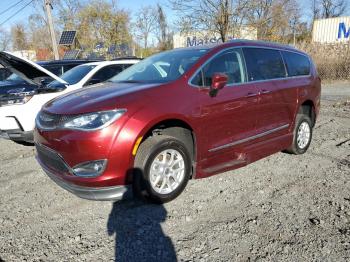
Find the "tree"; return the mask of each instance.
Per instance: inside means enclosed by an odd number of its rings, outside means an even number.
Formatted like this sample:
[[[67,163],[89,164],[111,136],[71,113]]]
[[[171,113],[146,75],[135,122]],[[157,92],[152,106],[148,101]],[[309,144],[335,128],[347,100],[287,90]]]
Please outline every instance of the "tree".
[[[122,10],[115,8],[109,3],[103,0],[96,0],[83,7],[77,15],[80,23],[77,26],[78,37],[79,41],[83,47],[88,50],[94,50],[97,44],[102,43],[105,49],[113,45],[116,46],[123,44],[129,44],[131,41],[131,37],[128,30],[130,27],[129,23],[130,19],[128,13]]]
[[[6,50],[10,49],[11,39],[11,34],[9,32],[2,28],[0,28],[0,51],[5,50]]]
[[[28,40],[30,48],[34,50],[49,48],[51,50],[52,46],[51,40],[46,21],[38,14],[34,14],[29,17],[28,22],[29,22],[28,29]]]
[[[172,42],[172,35],[169,31],[168,25],[167,23],[165,14],[162,7],[158,4],[157,5],[157,29],[158,47],[161,50],[166,50],[171,48]]]
[[[346,1],[344,0],[323,0],[321,1],[322,11],[322,17],[325,18],[338,17],[345,13],[346,5]]]
[[[24,50],[28,49],[28,44],[26,32],[24,25],[20,23],[18,23],[13,26],[12,25],[11,32],[12,36],[13,48],[15,50]]]
[[[312,2],[313,20],[323,18],[327,18],[338,17],[344,14],[346,9],[348,5],[348,1],[346,0],[313,0]]]
[[[288,35],[293,35],[296,31],[300,22],[300,9],[297,2],[294,0],[252,0],[249,5],[247,13],[247,23],[250,25],[255,27],[258,31],[258,39],[285,42],[289,40]]]
[[[76,28],[79,23],[79,19],[77,15],[75,14],[79,13],[83,6],[80,0],[58,0],[55,6],[57,10],[56,11],[56,17],[58,17],[58,19],[57,23],[59,27],[64,27],[61,29],[72,30],[76,29]]]
[[[157,23],[157,10],[152,6],[148,6],[144,7],[141,7],[139,11],[137,12],[136,17],[135,28],[136,34],[139,36],[137,37],[143,40],[144,46],[143,44],[144,49],[147,49],[150,35],[154,32],[155,32]]]
[[[205,30],[214,32],[220,34],[221,39],[224,43],[226,41],[229,33],[234,34],[242,25],[245,15],[245,11],[250,1],[246,0],[169,0],[174,10],[176,10],[180,18],[181,31],[198,30]]]

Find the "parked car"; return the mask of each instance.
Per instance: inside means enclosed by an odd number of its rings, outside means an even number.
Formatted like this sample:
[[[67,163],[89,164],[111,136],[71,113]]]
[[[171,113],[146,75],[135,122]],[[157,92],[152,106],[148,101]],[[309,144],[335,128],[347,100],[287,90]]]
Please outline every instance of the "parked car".
[[[90,62],[95,62],[99,60],[56,60],[52,61],[40,61],[36,63],[51,72],[57,76],[61,76],[65,72],[69,70],[78,65]],[[36,89],[38,84],[34,84],[25,80],[15,73],[13,73],[5,77],[7,78],[0,82],[0,96],[7,95],[10,90],[17,89],[22,89],[23,91]],[[50,83],[54,79],[49,76],[44,76],[40,78],[40,84],[43,85]],[[2,68],[10,72],[11,72],[8,68]]]
[[[87,63],[77,66],[69,70],[59,77],[37,64],[25,59],[20,58],[5,52],[0,52],[0,61],[15,73],[31,84],[30,86],[13,88],[7,91],[6,95],[0,96],[0,137],[9,139],[19,142],[33,142],[33,131],[35,123],[35,118],[44,103],[56,97],[74,90],[104,81],[119,73],[127,67],[139,61],[140,60],[130,60],[107,61]],[[42,84],[42,78],[52,77],[55,80],[48,84]]]
[[[132,188],[135,194],[153,202],[162,203],[172,200],[182,192],[189,179],[202,178],[241,167],[277,152],[284,150],[296,154],[303,154],[309,148],[316,119],[319,112],[321,83],[314,64],[308,55],[291,47],[270,43],[254,41],[235,40],[217,46],[197,47],[173,50],[154,55],[127,69],[107,83],[69,94],[49,102],[43,107],[36,120],[35,139],[38,161],[49,177],[62,187],[82,198],[97,200],[119,200]]]

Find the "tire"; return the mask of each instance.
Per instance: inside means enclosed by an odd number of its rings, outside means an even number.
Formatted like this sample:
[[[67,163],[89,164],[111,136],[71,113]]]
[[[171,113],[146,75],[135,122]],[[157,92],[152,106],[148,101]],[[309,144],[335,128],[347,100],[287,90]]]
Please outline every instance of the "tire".
[[[286,150],[286,152],[298,155],[303,154],[306,152],[310,145],[312,139],[313,129],[312,121],[311,121],[310,117],[304,114],[299,114],[297,115],[293,134],[293,142],[291,146]]]
[[[168,202],[174,199],[183,191],[187,184],[191,174],[191,156],[187,148],[184,143],[175,137],[164,135],[155,135],[146,139],[140,146],[135,157],[133,185],[134,194],[143,200],[159,204]]]

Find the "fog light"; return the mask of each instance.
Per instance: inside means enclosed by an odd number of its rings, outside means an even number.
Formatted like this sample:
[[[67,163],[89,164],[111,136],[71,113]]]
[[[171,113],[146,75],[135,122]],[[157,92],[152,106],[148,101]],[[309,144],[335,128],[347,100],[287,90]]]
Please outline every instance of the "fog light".
[[[77,176],[84,177],[96,177],[100,175],[104,172],[105,169],[107,164],[107,160],[97,160],[95,161],[91,161],[82,163],[77,165],[78,166],[73,167],[74,174]]]

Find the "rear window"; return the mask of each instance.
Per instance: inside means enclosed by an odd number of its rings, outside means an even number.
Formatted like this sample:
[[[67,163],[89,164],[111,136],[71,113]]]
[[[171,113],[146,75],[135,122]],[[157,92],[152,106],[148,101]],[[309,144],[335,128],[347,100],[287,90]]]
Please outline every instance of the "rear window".
[[[255,48],[244,48],[243,50],[246,61],[249,78],[250,81],[254,81],[274,79],[282,78],[286,77],[286,73],[284,64],[280,52],[281,51],[269,49]]]
[[[304,55],[299,54],[290,52],[282,51],[283,56],[284,60],[285,61],[289,77],[298,76],[302,76],[309,75],[310,73],[310,62],[308,58]]]

